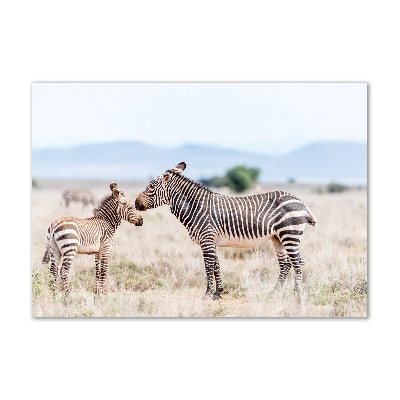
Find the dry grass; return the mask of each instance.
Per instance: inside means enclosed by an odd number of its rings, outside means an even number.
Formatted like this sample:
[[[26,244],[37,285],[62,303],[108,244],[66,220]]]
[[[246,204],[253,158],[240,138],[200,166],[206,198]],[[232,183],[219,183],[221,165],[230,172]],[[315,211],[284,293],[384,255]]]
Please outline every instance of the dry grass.
[[[52,220],[63,215],[86,217],[91,215],[91,207],[84,210],[77,203],[66,210],[61,201],[62,190],[68,187],[86,187],[100,198],[108,193],[108,182],[81,182],[75,183],[39,182],[39,188],[32,190],[32,316],[37,317],[363,317],[367,316],[367,194],[366,190],[346,192],[339,194],[319,194],[311,188],[298,186],[286,187],[267,187],[266,190],[284,189],[291,192],[306,202],[318,219],[317,227],[307,227],[301,245],[301,254],[306,264],[304,274],[304,290],[300,299],[293,291],[294,282],[292,270],[284,289],[278,293],[271,293],[279,272],[278,264],[271,242],[261,250],[218,248],[222,276],[226,290],[221,301],[202,301],[206,283],[205,272],[200,248],[189,239],[186,229],[174,217],[166,206],[143,213],[144,223],[143,227],[135,227],[123,222],[117,232],[116,241],[110,261],[110,268],[106,286],[108,293],[100,297],[94,296],[94,256],[77,255],[70,271],[71,295],[65,304],[61,291],[53,295],[49,287],[49,265],[42,265],[41,261],[45,250],[47,226]],[[119,182],[120,187],[133,199],[144,188],[145,184]]]

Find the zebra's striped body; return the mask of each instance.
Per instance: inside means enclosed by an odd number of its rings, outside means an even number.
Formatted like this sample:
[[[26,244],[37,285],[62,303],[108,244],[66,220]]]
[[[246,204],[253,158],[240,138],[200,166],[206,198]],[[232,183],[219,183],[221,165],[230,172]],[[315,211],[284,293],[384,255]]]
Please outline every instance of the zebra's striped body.
[[[72,217],[62,217],[52,222],[48,230],[48,245],[43,259],[43,263],[51,262],[50,270],[53,280],[53,288],[57,278],[59,262],[62,258],[62,265],[60,271],[62,285],[66,296],[69,292],[68,277],[69,269],[76,254],[94,254],[96,267],[96,293],[102,293],[108,270],[108,262],[115,239],[115,231],[123,219],[138,226],[143,225],[143,219],[137,212],[131,201],[120,191],[116,183],[111,182],[110,186],[112,194],[105,197],[93,211],[94,217],[83,219]]]
[[[201,184],[194,182],[181,175],[187,164],[181,162],[178,166],[150,182],[145,191],[140,194],[136,200],[137,209],[143,211],[166,204],[170,205],[171,211],[187,229],[192,240],[202,247],[207,277],[207,286],[206,295],[211,295],[215,279],[217,288],[212,298],[219,299],[223,288],[218,258],[216,252],[216,246],[225,247],[255,247],[270,239],[274,244],[280,268],[280,273],[276,286],[277,290],[282,286],[292,265],[295,271],[295,290],[298,290],[302,281],[302,272],[304,263],[300,256],[299,246],[302,235],[307,224],[315,225],[317,221],[309,209],[300,199],[286,192],[278,191],[243,197],[231,197],[212,192]]]
[[[83,204],[83,208],[90,204],[94,205],[95,203],[95,198],[93,194],[89,191],[87,190],[64,190],[62,196],[63,199],[65,203],[65,206],[68,207],[71,202],[80,202]]]

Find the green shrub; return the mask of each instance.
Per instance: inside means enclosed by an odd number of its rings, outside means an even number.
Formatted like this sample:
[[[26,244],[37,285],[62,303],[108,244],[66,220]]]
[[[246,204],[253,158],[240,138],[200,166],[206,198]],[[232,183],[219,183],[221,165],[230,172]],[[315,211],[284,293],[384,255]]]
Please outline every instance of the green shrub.
[[[326,191],[329,193],[340,193],[346,190],[348,190],[348,187],[342,184],[336,183],[337,182],[332,182],[326,186]]]
[[[248,167],[244,165],[239,165],[228,170],[225,176],[227,182],[227,186],[232,190],[239,193],[246,191],[248,189],[257,181],[261,171],[259,168],[254,168]]]
[[[247,190],[258,181],[259,176],[261,172],[259,168],[254,168],[243,165],[239,165],[228,170],[224,177],[218,176],[214,176],[210,178],[203,178],[199,181],[208,187],[212,187],[219,188],[225,186],[229,187],[233,191],[238,193],[243,192]]]
[[[212,187],[219,188],[225,186],[227,186],[227,182],[225,178],[223,177],[218,176],[214,176],[210,178],[203,178],[199,181],[202,183],[206,186],[208,187]]]
[[[33,297],[37,297],[42,295],[43,291],[44,283],[44,278],[43,274],[39,271],[35,271],[33,272],[32,273],[32,293]]]

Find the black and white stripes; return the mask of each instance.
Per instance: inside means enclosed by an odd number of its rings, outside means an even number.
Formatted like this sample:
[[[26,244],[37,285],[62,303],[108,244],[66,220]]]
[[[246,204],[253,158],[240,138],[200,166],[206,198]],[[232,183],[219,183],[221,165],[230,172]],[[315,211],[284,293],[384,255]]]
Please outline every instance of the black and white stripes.
[[[111,182],[110,186],[112,194],[104,197],[93,211],[93,217],[84,219],[72,217],[62,217],[52,222],[49,228],[47,237],[48,245],[43,259],[43,263],[51,262],[50,271],[53,279],[52,283],[53,289],[58,275],[58,264],[62,261],[60,272],[63,289],[67,296],[69,292],[68,277],[69,270],[76,253],[85,254],[94,254],[96,267],[96,293],[102,293],[108,270],[108,262],[115,239],[115,231],[123,219],[137,226],[143,225],[143,219],[137,212],[131,200],[122,193],[115,182]]]
[[[213,295],[214,299],[221,298],[223,287],[216,250],[216,246],[225,247],[255,247],[271,239],[275,248],[280,268],[280,273],[275,288],[280,288],[284,283],[292,265],[295,272],[295,290],[299,290],[302,279],[302,272],[304,264],[299,251],[299,246],[302,235],[307,224],[315,225],[317,221],[309,209],[300,199],[286,192],[278,191],[243,197],[231,197],[212,192],[204,186],[181,175],[187,164],[183,162],[172,169],[150,182],[146,190],[139,195],[136,200],[136,208],[143,211],[166,204],[170,206],[171,211],[187,229],[190,237],[202,248],[207,278],[206,296],[212,295],[215,278],[216,283],[216,290]]]

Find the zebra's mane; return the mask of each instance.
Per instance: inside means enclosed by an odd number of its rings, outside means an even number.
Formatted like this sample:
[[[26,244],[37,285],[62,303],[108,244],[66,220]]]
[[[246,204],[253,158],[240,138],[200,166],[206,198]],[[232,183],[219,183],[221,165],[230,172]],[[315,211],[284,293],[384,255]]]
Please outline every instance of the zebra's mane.
[[[184,181],[194,185],[201,189],[202,189],[210,193],[215,193],[210,189],[203,183],[194,181],[193,180],[185,176],[174,172],[170,170],[167,172],[171,172],[175,175],[184,180]]]
[[[112,194],[104,196],[101,200],[100,200],[98,204],[93,210],[93,214],[94,216],[98,216],[99,213],[104,206],[105,204],[109,203],[109,202],[113,196]]]

